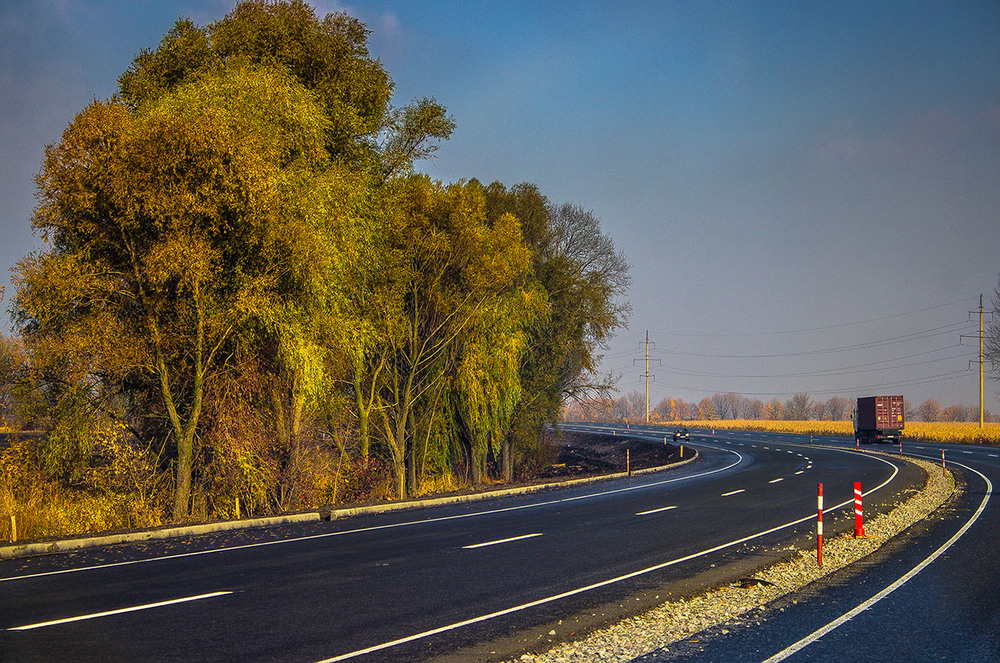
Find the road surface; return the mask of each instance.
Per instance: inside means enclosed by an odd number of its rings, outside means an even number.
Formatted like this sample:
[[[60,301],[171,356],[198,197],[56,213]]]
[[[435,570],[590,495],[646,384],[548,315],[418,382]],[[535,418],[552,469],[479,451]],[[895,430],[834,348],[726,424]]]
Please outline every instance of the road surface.
[[[716,437],[694,435],[700,461],[669,471],[499,500],[151,544],[124,546],[0,563],[0,652],[4,661],[170,660],[413,661],[451,657],[455,660],[494,660],[663,601],[739,578],[788,554],[788,545],[810,546],[814,529],[817,483],[823,482],[827,507],[852,504],[854,481],[861,481],[866,491],[866,510],[885,508],[921,481],[921,473],[906,463],[811,444],[808,437],[720,432]],[[827,515],[827,531],[852,527],[846,508]],[[644,434],[662,438],[664,429],[648,429]]]
[[[995,662],[1000,659],[1000,557],[997,553],[1000,513],[991,491],[1000,478],[1000,450],[990,447],[904,442],[903,453],[939,462],[944,447],[948,464],[964,488],[962,495],[927,521],[915,525],[911,536],[893,541],[862,562],[837,573],[776,604],[741,627],[720,627],[639,659],[643,663],[664,663],[668,661],[707,661],[754,662],[849,661],[854,662],[911,661]],[[839,440],[845,448],[853,444],[853,440]]]

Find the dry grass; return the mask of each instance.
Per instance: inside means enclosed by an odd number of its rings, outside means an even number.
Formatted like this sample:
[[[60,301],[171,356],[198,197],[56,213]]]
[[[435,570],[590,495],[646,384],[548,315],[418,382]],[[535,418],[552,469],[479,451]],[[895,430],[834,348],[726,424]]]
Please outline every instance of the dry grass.
[[[732,430],[750,430],[766,432],[823,435],[853,436],[852,421],[811,421],[761,420],[725,420],[713,421],[694,421],[676,422],[692,428]],[[948,443],[958,443],[1000,445],[1000,423],[985,423],[983,429],[979,429],[978,422],[909,422],[905,424],[904,439]]]

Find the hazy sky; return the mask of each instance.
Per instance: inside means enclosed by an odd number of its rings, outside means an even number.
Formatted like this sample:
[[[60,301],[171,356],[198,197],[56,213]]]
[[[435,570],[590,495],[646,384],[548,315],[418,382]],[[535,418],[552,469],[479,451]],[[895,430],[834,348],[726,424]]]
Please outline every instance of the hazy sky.
[[[817,398],[900,392],[915,404],[932,397],[946,404],[978,401],[978,374],[967,369],[976,352],[969,315],[983,292],[989,305],[1000,275],[1000,3],[984,2],[459,2],[359,0],[315,3],[319,14],[344,9],[369,25],[371,52],[382,60],[396,84],[396,104],[431,95],[448,107],[458,125],[454,136],[422,170],[441,180],[532,181],[555,203],[571,202],[593,211],[632,264],[632,319],[606,352],[605,367],[621,374],[621,390],[642,390],[643,335],[653,340],[651,402],[670,395],[694,402],[715,392],[736,391],[766,400],[804,391]],[[155,46],[179,15],[203,24],[224,16],[233,2],[9,0],[0,7],[0,262],[5,272],[23,255],[42,246],[29,230],[34,184],[45,144],[57,142],[63,129],[94,98],[107,98],[139,49]],[[998,412],[997,383],[987,384],[987,407]]]

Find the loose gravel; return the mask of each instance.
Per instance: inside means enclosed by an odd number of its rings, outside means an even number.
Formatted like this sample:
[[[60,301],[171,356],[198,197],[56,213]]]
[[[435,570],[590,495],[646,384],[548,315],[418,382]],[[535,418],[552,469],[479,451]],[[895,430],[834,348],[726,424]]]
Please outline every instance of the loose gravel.
[[[916,459],[909,459],[927,471],[928,479],[924,488],[902,503],[896,503],[890,512],[865,522],[865,538],[857,539],[847,535],[824,541],[822,567],[817,566],[815,549],[805,550],[790,549],[791,558],[757,573],[750,579],[711,590],[698,597],[663,604],[639,616],[628,618],[610,626],[593,632],[582,640],[560,644],[541,654],[527,653],[515,661],[536,663],[613,663],[626,662],[711,627],[721,626],[726,634],[725,626],[772,601],[870,554],[891,538],[929,515],[943,504],[957,490],[950,470],[944,477],[939,465]]]

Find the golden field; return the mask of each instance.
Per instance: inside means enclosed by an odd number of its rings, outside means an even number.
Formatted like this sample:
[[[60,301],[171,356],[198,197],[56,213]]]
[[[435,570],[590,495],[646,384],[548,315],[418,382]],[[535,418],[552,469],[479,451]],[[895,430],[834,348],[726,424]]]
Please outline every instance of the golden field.
[[[823,435],[853,436],[853,426],[850,420],[834,421],[740,420],[728,420],[710,421],[703,420],[678,422],[674,423],[692,428],[737,430],[753,430],[767,432]],[[978,422],[907,422],[903,434],[904,439],[948,443],[959,443],[1000,445],[1000,423],[985,423],[981,431]]]

